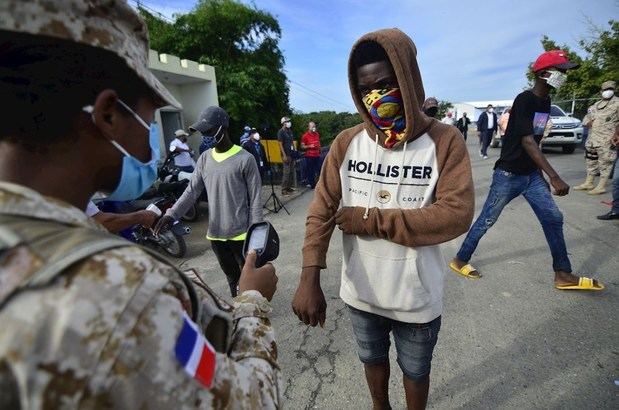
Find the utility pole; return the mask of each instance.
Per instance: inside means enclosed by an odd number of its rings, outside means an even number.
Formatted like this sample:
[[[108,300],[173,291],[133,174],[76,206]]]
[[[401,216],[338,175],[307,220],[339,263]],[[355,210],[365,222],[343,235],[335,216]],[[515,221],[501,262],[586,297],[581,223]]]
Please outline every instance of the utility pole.
[[[572,117],[574,115],[575,107],[575,90],[573,93],[573,96],[571,108],[571,113]]]

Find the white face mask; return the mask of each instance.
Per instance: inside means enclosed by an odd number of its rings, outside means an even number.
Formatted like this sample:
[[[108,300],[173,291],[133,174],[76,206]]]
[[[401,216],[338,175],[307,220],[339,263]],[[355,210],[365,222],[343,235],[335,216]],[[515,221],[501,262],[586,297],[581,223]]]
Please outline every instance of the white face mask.
[[[494,111],[494,109],[492,108],[488,108],[488,110],[486,110],[490,113],[493,113]]]
[[[612,98],[614,94],[614,90],[610,89],[608,89],[603,91],[602,90],[601,96],[602,94],[602,98],[607,99],[608,99]]]
[[[285,123],[285,127],[287,128],[291,128],[291,124],[292,125],[290,121],[286,122]]]
[[[548,70],[548,74],[549,72],[550,74],[548,77],[544,78],[549,85],[556,89],[560,88],[565,82],[567,79],[567,75],[559,71],[555,70]]]
[[[316,127],[312,127],[311,130],[312,132],[316,132]]]
[[[260,139],[260,135],[259,133],[255,133],[253,136],[253,138],[255,141],[259,141]]]

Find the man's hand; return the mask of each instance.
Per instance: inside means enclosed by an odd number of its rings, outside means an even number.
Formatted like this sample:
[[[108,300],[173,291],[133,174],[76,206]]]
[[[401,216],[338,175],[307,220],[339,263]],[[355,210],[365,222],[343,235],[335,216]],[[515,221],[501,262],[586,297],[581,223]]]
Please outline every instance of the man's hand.
[[[558,175],[550,178],[550,183],[552,187],[551,191],[553,195],[562,196],[566,196],[569,192],[569,186],[570,185],[566,184]]]
[[[364,208],[360,207],[343,207],[336,212],[335,217],[335,222],[339,229],[343,231],[346,234],[359,234],[364,233],[358,229],[362,226],[364,212]]]
[[[245,263],[239,281],[239,294],[240,294],[248,290],[255,290],[261,293],[267,300],[271,301],[275,293],[278,280],[278,278],[275,273],[275,269],[271,263],[267,263],[260,268],[256,268],[256,262],[257,256],[255,250],[250,250],[247,255]]]
[[[154,229],[154,234],[157,235],[162,231],[169,229],[172,224],[174,220],[171,216],[167,215],[165,215],[160,218]]]
[[[285,154],[282,154],[282,159],[283,163],[288,163],[289,161],[288,155],[287,157]]]
[[[319,276],[320,274],[320,268],[316,267],[303,268],[300,282],[293,299],[292,304],[293,313],[305,324],[314,327],[318,324],[323,328],[326,317],[326,309],[327,305],[325,299],[324,294],[320,286]]]
[[[157,214],[151,211],[147,210],[141,210],[143,211],[138,211],[139,213],[140,224],[146,228],[151,228],[154,224],[157,218]]]

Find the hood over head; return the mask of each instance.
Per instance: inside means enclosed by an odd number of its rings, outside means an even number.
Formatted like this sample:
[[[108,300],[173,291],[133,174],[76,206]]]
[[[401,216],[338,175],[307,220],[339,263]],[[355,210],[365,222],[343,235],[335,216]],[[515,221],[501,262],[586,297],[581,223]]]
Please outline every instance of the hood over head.
[[[404,138],[393,146],[397,147],[407,141],[414,140],[425,132],[429,127],[433,120],[424,115],[421,109],[425,96],[422,80],[416,58],[417,51],[414,43],[406,34],[397,28],[380,30],[363,35],[353,46],[350,54],[348,66],[349,76],[349,85],[354,102],[364,122],[365,129],[372,138],[377,134],[380,143],[384,148],[387,137],[373,122],[363,102],[360,92],[357,87],[357,70],[354,57],[359,45],[366,42],[374,42],[381,46],[385,51],[396,75],[403,101],[406,124],[406,132]]]

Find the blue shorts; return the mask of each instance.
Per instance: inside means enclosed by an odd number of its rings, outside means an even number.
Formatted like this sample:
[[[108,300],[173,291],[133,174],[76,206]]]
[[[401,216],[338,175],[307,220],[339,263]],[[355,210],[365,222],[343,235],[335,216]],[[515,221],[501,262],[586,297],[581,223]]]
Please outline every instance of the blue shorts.
[[[390,338],[390,332],[393,331],[397,354],[397,361],[404,375],[411,380],[421,380],[430,374],[433,351],[436,344],[441,322],[441,316],[428,323],[420,324],[402,322],[357,309],[347,304],[358,347],[358,356],[363,364],[376,364],[388,362],[389,358]]]

